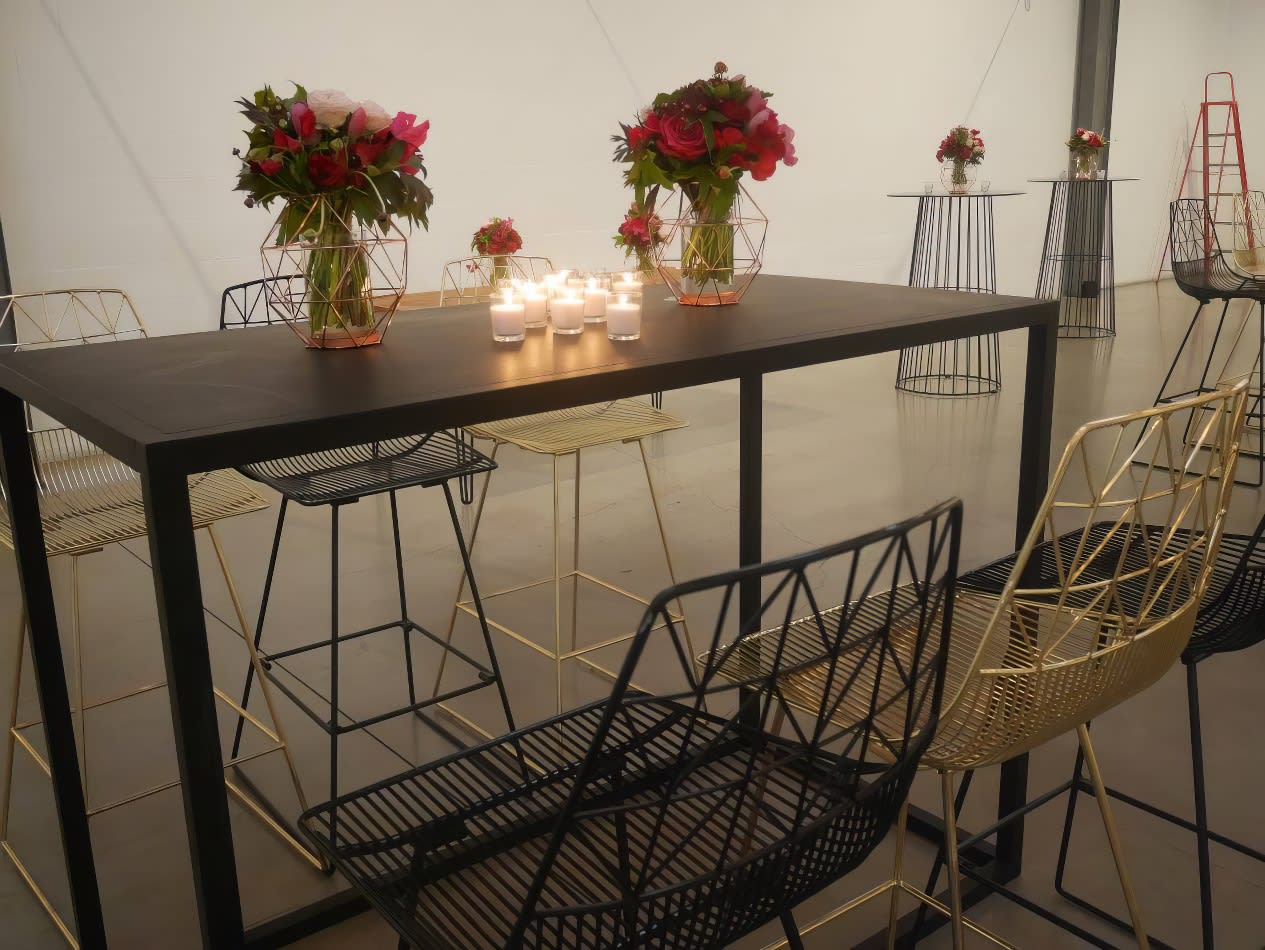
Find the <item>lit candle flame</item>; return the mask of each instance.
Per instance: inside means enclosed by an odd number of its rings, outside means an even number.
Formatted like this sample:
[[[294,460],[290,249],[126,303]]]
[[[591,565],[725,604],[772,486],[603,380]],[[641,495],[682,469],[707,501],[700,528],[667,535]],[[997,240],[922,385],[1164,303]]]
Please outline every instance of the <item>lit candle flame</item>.
[[[566,299],[572,300],[576,299],[576,293],[574,288],[569,287],[565,289],[564,294]]]
[[[623,275],[624,281],[631,283],[633,279],[633,274],[630,272],[625,272]]]
[[[597,289],[597,283],[596,278],[590,277],[587,282],[587,289],[591,291]]]
[[[502,291],[504,299],[504,303],[508,305],[513,303],[513,288],[506,288]]]
[[[622,292],[619,296],[619,304],[627,304],[628,301],[627,294],[622,294]]]

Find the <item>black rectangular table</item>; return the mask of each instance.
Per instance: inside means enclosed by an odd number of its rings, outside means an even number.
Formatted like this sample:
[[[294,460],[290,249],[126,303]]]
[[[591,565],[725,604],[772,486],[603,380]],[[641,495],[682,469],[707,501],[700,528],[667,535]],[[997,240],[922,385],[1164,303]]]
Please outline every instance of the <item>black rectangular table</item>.
[[[773,372],[964,337],[1026,328],[1028,333],[1016,522],[1018,548],[1043,496],[1048,478],[1058,307],[1054,302],[840,281],[764,275],[737,306],[687,309],[647,292],[641,341],[611,344],[600,326],[572,338],[534,330],[522,344],[494,344],[485,308],[447,308],[397,316],[383,345],[356,351],[309,352],[286,327],[207,333],[11,353],[0,357],[0,461],[13,523],[18,570],[29,617],[32,651],[75,918],[84,949],[106,945],[23,406],[28,401],[136,469],[141,477],[179,768],[203,944],[219,950],[246,945],[230,827],[186,477],[190,474],[294,454],[734,378],[740,379],[739,564],[761,560],[762,376]],[[997,875],[1013,878],[1022,860],[1022,825],[1018,822],[999,835],[996,850]],[[1026,799],[1026,759],[1002,766],[1000,808],[1006,814]],[[743,590],[744,612],[760,591]]]

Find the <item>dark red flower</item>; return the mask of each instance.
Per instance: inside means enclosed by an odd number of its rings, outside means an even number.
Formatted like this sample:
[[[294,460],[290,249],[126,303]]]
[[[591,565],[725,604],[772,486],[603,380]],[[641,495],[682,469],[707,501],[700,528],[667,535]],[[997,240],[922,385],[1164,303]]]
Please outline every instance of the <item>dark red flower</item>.
[[[725,99],[718,102],[718,111],[724,115],[727,120],[745,125],[751,116],[744,102],[741,102],[730,99]]]
[[[643,126],[635,126],[628,129],[628,144],[630,149],[635,151],[642,148],[649,143],[654,134],[647,128]]]
[[[359,142],[353,145],[352,149],[361,167],[366,167],[373,164],[387,147],[386,143],[377,143],[372,142]]]
[[[727,126],[715,129],[715,138],[717,149],[745,145],[746,138],[741,129],[736,127]]]
[[[280,158],[270,157],[256,161],[249,162],[251,169],[267,176],[271,176],[281,170],[283,163]]]
[[[701,122],[687,119],[677,115],[671,115],[660,119],[660,136],[658,148],[664,155],[686,161],[698,159],[707,153],[704,128]]]
[[[343,186],[347,183],[348,175],[348,165],[345,151],[340,151],[334,154],[317,152],[310,155],[308,161],[308,172],[314,183],[319,187],[329,189],[335,189]]]
[[[299,140],[291,137],[279,129],[274,131],[274,147],[285,149],[291,152],[297,152],[301,150],[302,144]]]

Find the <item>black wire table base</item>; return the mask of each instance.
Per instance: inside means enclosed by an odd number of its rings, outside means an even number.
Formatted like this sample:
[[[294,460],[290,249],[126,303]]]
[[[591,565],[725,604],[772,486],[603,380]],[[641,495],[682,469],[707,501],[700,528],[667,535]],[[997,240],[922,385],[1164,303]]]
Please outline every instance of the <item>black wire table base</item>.
[[[988,293],[996,293],[992,200],[991,193],[970,193],[962,195],[934,194],[919,195],[908,286]],[[901,349],[895,385],[898,391],[927,396],[974,396],[1000,392],[1001,376],[998,335],[987,335]]]
[[[1058,337],[1069,339],[1098,339],[1116,336],[1114,267],[1113,258],[1112,181],[1108,179],[1081,180],[1057,179],[1052,182],[1051,200],[1035,296],[1040,299],[1056,299],[1060,301]]]

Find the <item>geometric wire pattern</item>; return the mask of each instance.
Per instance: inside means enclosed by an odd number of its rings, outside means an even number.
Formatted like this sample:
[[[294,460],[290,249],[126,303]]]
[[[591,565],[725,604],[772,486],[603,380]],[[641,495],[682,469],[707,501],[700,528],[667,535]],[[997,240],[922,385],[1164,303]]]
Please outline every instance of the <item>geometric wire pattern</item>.
[[[512,254],[493,256],[476,256],[448,261],[444,266],[441,277],[440,306],[487,302],[495,294],[498,279],[511,279],[543,285],[545,275],[554,270],[550,258]]]
[[[694,208],[684,189],[678,189],[676,216],[663,221],[663,232],[653,249],[656,267],[679,304],[694,306],[731,305],[739,301],[761,269],[768,220],[744,187],[739,186],[727,217],[721,222],[709,221]]]
[[[1061,338],[1099,338],[1116,336],[1113,246],[1112,181],[1106,179],[1084,180],[1059,179],[1052,182],[1051,200],[1035,295],[1039,299],[1058,299],[1060,303],[1058,334]]]
[[[1262,243],[1265,239],[1265,192],[1252,190],[1245,193],[1233,195],[1233,241],[1231,266],[1249,277],[1265,277],[1265,247]]]
[[[414,946],[433,948],[508,947],[721,947],[790,911],[796,904],[861,864],[886,834],[911,784],[921,752],[934,732],[941,693],[960,533],[961,503],[954,501],[897,525],[807,554],[676,585],[653,598],[608,698],[309,810],[303,825],[316,844]],[[838,687],[839,698],[805,710],[787,703],[783,682],[809,667]],[[670,606],[684,599],[693,617],[712,616],[707,652],[696,661]],[[872,605],[864,611],[822,614],[817,605],[857,601]],[[763,589],[754,612],[741,614],[742,590]],[[838,701],[854,707],[848,725],[837,724]],[[738,658],[745,673],[733,680],[719,674]],[[755,645],[745,635],[775,626]]]

